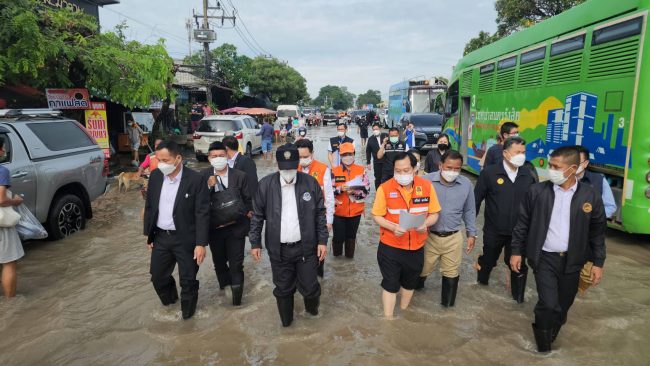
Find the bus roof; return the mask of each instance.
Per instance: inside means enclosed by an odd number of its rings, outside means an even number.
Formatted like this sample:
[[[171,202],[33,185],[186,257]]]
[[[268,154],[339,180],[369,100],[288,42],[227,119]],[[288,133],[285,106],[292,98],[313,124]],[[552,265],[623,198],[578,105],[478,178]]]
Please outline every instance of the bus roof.
[[[520,31],[470,53],[461,59],[455,67],[451,80],[456,80],[461,72],[466,68],[494,58],[503,55],[507,54],[590,25],[634,10],[640,7],[647,8],[650,4],[650,0],[589,0],[584,3],[574,7],[558,15],[538,23],[531,27]]]

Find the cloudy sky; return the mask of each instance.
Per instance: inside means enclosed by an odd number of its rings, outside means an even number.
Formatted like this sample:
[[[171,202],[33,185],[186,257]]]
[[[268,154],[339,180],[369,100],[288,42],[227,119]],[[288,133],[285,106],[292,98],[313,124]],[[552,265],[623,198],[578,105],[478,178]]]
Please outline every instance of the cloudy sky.
[[[492,31],[496,30],[494,0],[228,0],[219,0],[230,15],[233,5],[238,9],[238,29],[219,28],[217,45],[227,42],[237,45],[239,52],[252,57],[264,53],[285,60],[306,78],[309,92],[313,99],[321,87],[328,84],[346,86],[356,95],[371,89],[381,90],[385,99],[390,85],[405,79],[421,76],[431,77],[436,75],[449,76],[453,67],[462,55],[465,43],[481,30]],[[100,8],[100,20],[104,31],[125,20],[129,26],[128,36],[139,41],[151,43],[162,37],[166,39],[166,45],[173,58],[183,58],[189,51],[185,21],[191,17],[192,9],[201,12],[202,0],[121,0],[120,4]],[[191,49],[197,50],[202,46],[194,41]],[[237,29],[246,37],[249,46],[238,33]],[[213,7],[218,0],[209,0]],[[252,36],[243,28],[242,21]]]

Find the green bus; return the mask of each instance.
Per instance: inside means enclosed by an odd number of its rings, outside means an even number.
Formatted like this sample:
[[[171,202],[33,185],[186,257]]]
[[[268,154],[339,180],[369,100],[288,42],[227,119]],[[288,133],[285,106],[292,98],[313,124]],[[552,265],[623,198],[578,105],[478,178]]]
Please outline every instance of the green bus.
[[[591,169],[603,173],[611,186],[619,209],[609,225],[631,233],[650,233],[650,42],[646,27],[650,0],[590,0],[565,12],[468,54],[458,62],[453,72],[444,104],[446,119],[444,131],[451,136],[452,143],[466,158],[466,169],[474,173],[480,172],[479,161],[490,146],[496,143],[497,132],[501,124],[511,120],[519,125],[520,134],[527,142],[527,166],[534,168],[541,179],[547,178],[546,163],[552,150],[563,145],[583,145],[591,151]]]

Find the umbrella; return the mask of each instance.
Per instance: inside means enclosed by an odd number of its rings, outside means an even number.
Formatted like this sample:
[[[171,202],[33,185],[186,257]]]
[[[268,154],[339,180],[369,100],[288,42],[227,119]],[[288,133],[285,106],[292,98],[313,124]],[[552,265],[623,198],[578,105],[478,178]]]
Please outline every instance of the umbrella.
[[[242,107],[233,107],[223,110],[219,111],[223,114],[234,114],[246,109],[248,108]]]
[[[238,114],[253,115],[275,115],[276,111],[264,108],[249,108],[251,109],[247,109],[239,111],[238,110]]]

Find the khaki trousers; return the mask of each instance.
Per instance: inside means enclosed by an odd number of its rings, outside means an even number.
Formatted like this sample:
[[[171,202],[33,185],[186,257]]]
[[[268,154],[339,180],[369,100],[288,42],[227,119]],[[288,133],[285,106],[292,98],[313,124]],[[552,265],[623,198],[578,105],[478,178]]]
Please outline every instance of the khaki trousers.
[[[436,263],[440,260],[440,271],[444,277],[454,278],[459,276],[458,269],[461,263],[462,257],[462,252],[463,238],[460,231],[452,235],[445,237],[441,237],[429,232],[424,249],[424,266],[421,275],[423,277],[429,276],[433,271]]]

